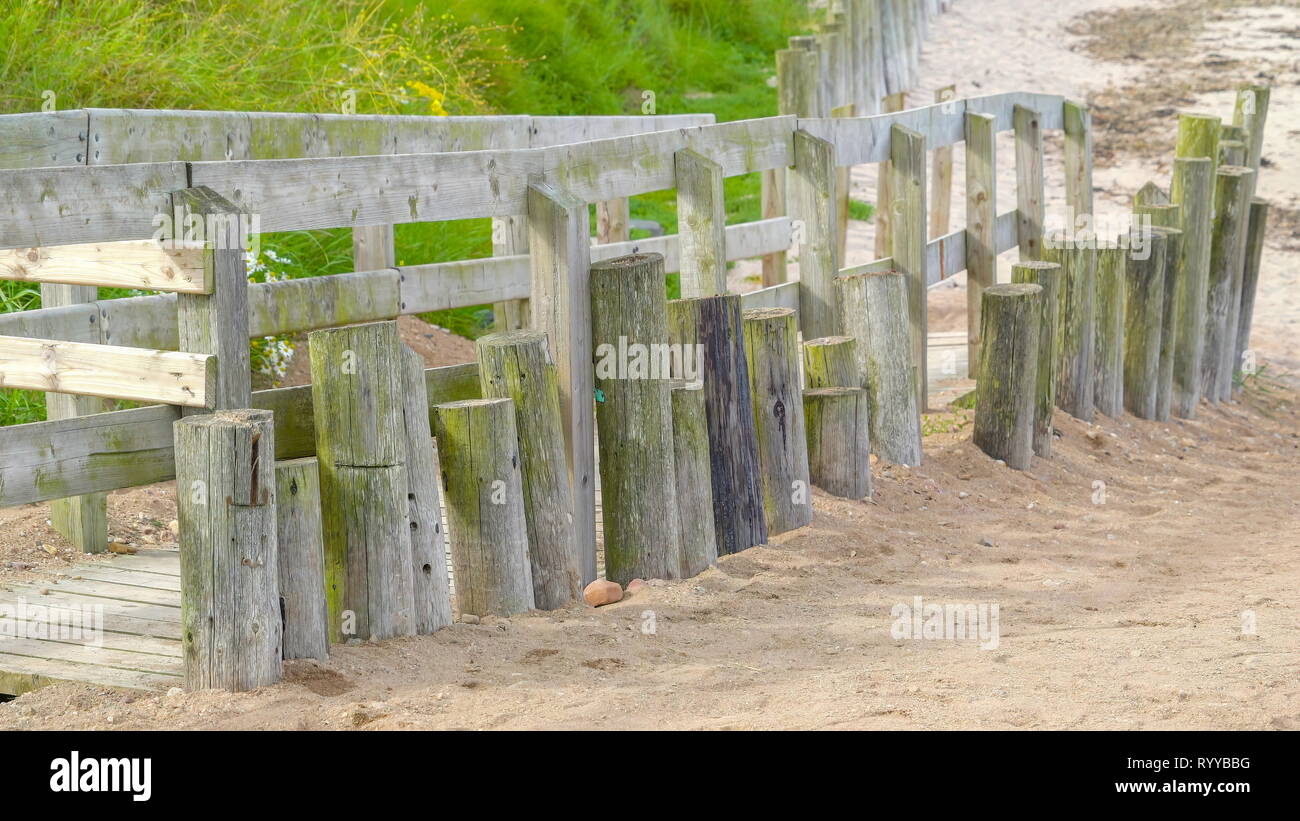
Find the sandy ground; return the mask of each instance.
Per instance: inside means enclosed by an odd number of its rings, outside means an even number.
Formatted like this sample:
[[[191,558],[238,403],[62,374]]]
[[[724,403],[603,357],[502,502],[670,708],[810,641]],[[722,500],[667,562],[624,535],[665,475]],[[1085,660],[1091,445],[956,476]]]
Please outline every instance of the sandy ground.
[[[1197,0],[1119,5],[1111,0],[962,0],[933,27],[912,104],[929,101],[935,88],[957,81],[960,95],[1034,89],[1090,99],[1097,118],[1096,210],[1127,212],[1129,195],[1149,178],[1166,185],[1177,110],[1231,114],[1232,87],[1245,80],[1270,80],[1274,85],[1259,193],[1274,202],[1252,344],[1268,367],[1240,403],[1205,409],[1197,420],[1156,423],[1125,417],[1088,426],[1058,412],[1057,455],[1020,474],[991,461],[970,444],[968,411],[928,416],[925,466],[912,470],[876,467],[874,500],[850,503],[817,493],[815,524],[735,556],[690,581],[660,582],[610,608],[571,608],[450,628],[432,636],[336,649],[329,663],[290,662],[285,683],[253,693],[128,694],[72,684],[46,688],[0,706],[0,728],[1028,728],[1300,728],[1295,551],[1300,545],[1300,427],[1294,371],[1300,368],[1300,297],[1293,286],[1300,257],[1300,39],[1297,7]],[[998,648],[981,650],[978,640],[895,638],[891,608],[926,603],[999,606]],[[48,507],[0,510],[0,582],[71,560],[69,548],[47,524]],[[111,529],[124,542],[167,545],[174,509],[168,485],[110,494]],[[406,319],[402,333],[433,365],[470,359],[469,343]],[[931,330],[964,329],[964,276],[930,292]],[[1048,215],[1063,206],[1059,140],[1048,139]],[[1015,206],[1010,139],[1001,144],[999,211]],[[848,264],[870,261],[871,226],[854,222]],[[873,200],[875,168],[856,170],[853,196]],[[1153,9],[1172,10],[1156,33],[1141,28]],[[962,203],[963,156],[957,150],[953,203]],[[962,225],[964,211],[954,207],[952,229]]]

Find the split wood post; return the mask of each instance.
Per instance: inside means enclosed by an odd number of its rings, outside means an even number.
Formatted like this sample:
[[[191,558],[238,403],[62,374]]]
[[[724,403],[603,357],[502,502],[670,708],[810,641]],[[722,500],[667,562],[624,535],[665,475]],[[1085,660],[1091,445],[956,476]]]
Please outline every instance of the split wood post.
[[[721,165],[690,149],[680,149],[674,154],[678,214],[680,294],[687,298],[725,293],[727,289],[727,261],[725,239],[726,216]]]
[[[546,333],[557,370],[561,409],[565,424],[565,445],[573,503],[573,517],[583,585],[596,579],[595,490],[595,443],[592,372],[589,218],[586,204],[568,192],[545,182],[530,184],[528,194],[528,219],[531,279],[530,317],[535,329]]]
[[[671,390],[673,434],[673,448],[681,537],[681,578],[691,578],[714,564],[717,560],[718,550],[714,517],[706,395],[701,381],[675,380]]]
[[[926,269],[926,225],[925,138],[920,134],[899,124],[891,128],[892,204],[892,257],[895,269],[906,276],[912,360],[914,364],[914,386],[918,411],[922,411],[928,406],[927,356],[928,326],[927,311],[928,281]]]
[[[969,111],[965,114],[966,193],[965,263],[967,279],[968,373],[979,373],[982,293],[997,282],[996,208],[997,204],[996,118],[992,115]]]
[[[546,611],[561,607],[581,596],[582,586],[571,512],[573,508],[571,490],[568,484],[563,432],[556,369],[549,352],[546,335],[534,330],[484,336],[476,341],[480,384],[483,398],[505,398],[513,400],[535,606]]]
[[[408,447],[404,415],[405,389],[398,331],[394,320],[313,331],[309,335],[312,378],[312,402],[320,480],[331,641],[378,639],[414,634],[416,627],[406,460]]]
[[[703,380],[709,435],[715,530],[719,555],[731,554],[768,541],[758,470],[758,455],[742,323],[741,297],[735,294],[674,301],[667,304],[670,342],[684,352],[696,354],[681,357],[684,362],[703,363],[703,375],[675,371],[673,376]]]
[[[1266,201],[1257,198],[1252,201],[1244,257],[1241,298],[1237,328],[1234,359],[1236,370],[1247,375],[1255,372],[1254,356],[1248,357],[1250,334],[1259,276],[1261,259],[1269,207]]]
[[[1058,407],[1085,422],[1092,422],[1094,412],[1092,368],[1094,338],[1093,325],[1096,257],[1095,238],[1085,234],[1077,237],[1069,233],[1055,232],[1044,241],[1044,259],[1061,265],[1061,285],[1056,402]]]
[[[1031,284],[1005,284],[989,287],[983,294],[982,327],[986,356],[982,358],[977,379],[973,442],[992,458],[1002,460],[1014,470],[1027,470],[1031,463],[1035,423],[1035,399],[1037,382],[1042,291],[1039,286]]]
[[[776,52],[776,69],[778,84],[778,114],[805,117],[817,116],[817,85],[818,59],[816,53],[800,48],[791,48]],[[762,215],[764,219],[787,215],[787,170],[783,168],[765,170],[762,175]],[[762,284],[767,287],[787,281],[787,251],[780,251],[762,257]]]
[[[833,144],[800,130],[794,133],[795,162],[790,182],[794,212],[803,224],[799,255],[799,324],[805,337],[810,338],[828,335],[833,332],[834,310],[832,305],[833,281],[840,267],[835,239],[837,204],[834,197],[835,153]]]
[[[435,432],[446,501],[456,595],[456,609],[459,614],[508,616],[533,609],[534,601],[514,405],[509,398],[464,400],[435,406]]]
[[[953,181],[953,149],[951,145],[938,147],[933,150],[930,213],[930,238],[934,239],[947,234],[949,230]],[[948,85],[935,90],[935,103],[942,104],[956,99],[956,85]]]
[[[886,160],[878,164],[877,178],[876,229],[874,244],[874,255],[877,260],[892,256],[894,211],[893,206],[893,194],[894,178],[891,160]],[[900,91],[886,96],[883,103],[883,113],[892,113],[902,111],[905,106],[905,94]],[[894,61],[891,56],[886,63]]]
[[[1127,268],[1124,344],[1123,393],[1124,406],[1138,418],[1156,419],[1159,395],[1161,343],[1164,321],[1167,236],[1160,230],[1152,228],[1132,244]]]
[[[662,255],[638,253],[592,264],[590,277],[592,334],[595,356],[596,421],[601,444],[599,448],[606,578],[623,585],[635,578],[678,578],[681,566],[681,534],[674,464],[671,393],[671,364]]]
[[[510,256],[528,253],[528,227],[526,217],[519,215],[510,215],[492,218],[492,256]],[[497,332],[505,332],[528,327],[530,323],[529,299],[517,299],[498,302],[493,304],[494,328]]]
[[[1062,271],[1058,263],[1036,260],[1012,264],[1012,282],[1018,284],[1035,284],[1041,288],[1040,302],[1039,343],[1035,397],[1035,412],[1033,442],[1034,453],[1043,458],[1051,458],[1053,438],[1053,418],[1057,377]]]
[[[1234,321],[1239,314],[1241,274],[1249,209],[1249,180],[1254,172],[1243,166],[1219,166],[1216,178],[1210,261],[1207,292],[1205,349],[1202,364],[1202,396],[1212,404],[1231,397],[1236,338]]]
[[[1175,325],[1177,337],[1175,346],[1171,401],[1172,414],[1180,418],[1194,418],[1201,396],[1201,371],[1205,340],[1206,312],[1214,189],[1213,162],[1209,157],[1175,157],[1170,197],[1180,208],[1180,229],[1183,233],[1181,255],[1177,268],[1175,287]]]
[[[1128,253],[1118,242],[1099,240],[1096,255],[1096,277],[1094,315],[1093,396],[1096,410],[1111,418],[1116,418],[1123,413],[1123,377],[1126,277]]]
[[[1088,107],[1082,103],[1066,100],[1063,105],[1065,184],[1067,216],[1066,229],[1075,232],[1090,223],[1093,210],[1092,171],[1092,120]]]
[[[1017,236],[1021,261],[1040,260],[1045,218],[1044,166],[1043,134],[1039,112],[1018,105],[1014,107],[1013,120],[1015,138],[1017,213]]]
[[[907,283],[903,274],[891,271],[847,275],[836,278],[840,329],[854,338],[858,369],[868,396],[871,446],[882,460],[912,467],[920,465],[922,458],[921,420],[915,387],[915,364],[908,334]]]
[[[801,393],[800,363],[796,312],[789,308],[760,308],[743,312],[743,327],[757,442],[763,502],[769,535],[778,534],[809,524],[812,519],[808,459]]]
[[[225,410],[210,414],[186,417],[173,424],[180,534],[182,647],[185,685],[188,690],[215,688],[242,691],[277,683],[282,677],[282,624],[279,598],[273,414],[263,410]]]
[[[327,600],[325,595],[323,540],[319,476],[317,459],[310,457],[277,462],[275,466],[279,609],[283,616],[283,657],[287,659],[310,658],[325,660],[328,656],[329,641]]]
[[[1158,421],[1167,421],[1171,415],[1173,388],[1174,361],[1177,338],[1177,287],[1182,251],[1181,210],[1179,206],[1150,202],[1138,204],[1135,200],[1134,212],[1137,217],[1148,221],[1152,230],[1163,235],[1165,239],[1164,301],[1162,311],[1162,326],[1160,340],[1160,363],[1155,416],[1151,417]]]
[[[858,365],[855,339],[850,336],[831,336],[804,341],[803,346],[805,386],[810,389],[829,387],[860,387],[863,381]]]
[[[871,492],[869,418],[869,401],[865,389],[849,387],[825,387],[805,390],[802,397],[806,426],[810,476],[812,484],[835,496],[852,499],[870,498]]]
[[[408,515],[410,532],[415,633],[422,635],[430,634],[452,623],[452,609],[447,567],[447,547],[442,525],[442,503],[437,474],[423,359],[404,343],[400,347],[404,397],[403,410],[406,444],[406,473],[408,484]]]
[[[847,253],[847,234],[850,211],[851,172],[852,166],[835,166],[834,195],[836,212],[837,264],[842,265]],[[851,118],[857,115],[855,105],[849,104],[833,108],[830,113],[831,118]]]

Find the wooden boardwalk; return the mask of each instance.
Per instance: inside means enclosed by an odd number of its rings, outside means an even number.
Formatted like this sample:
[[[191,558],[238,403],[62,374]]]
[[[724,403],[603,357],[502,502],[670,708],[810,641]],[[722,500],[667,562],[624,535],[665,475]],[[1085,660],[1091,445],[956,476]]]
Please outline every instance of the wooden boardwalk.
[[[182,683],[179,556],[177,551],[141,550],[138,554],[113,556],[109,561],[77,563],[58,574],[47,572],[25,583],[0,583],[0,694],[16,695],[56,682],[71,681],[138,690],[164,690]]]

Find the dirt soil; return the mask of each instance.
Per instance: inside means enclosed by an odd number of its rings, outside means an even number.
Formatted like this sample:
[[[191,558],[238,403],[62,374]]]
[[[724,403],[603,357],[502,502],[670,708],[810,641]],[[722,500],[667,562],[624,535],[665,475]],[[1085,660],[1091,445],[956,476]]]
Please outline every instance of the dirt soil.
[[[1295,608],[1300,540],[1299,292],[1300,222],[1290,215],[1300,207],[1300,11],[1294,2],[1260,5],[1203,0],[1164,2],[964,0],[933,26],[913,104],[931,99],[936,88],[957,80],[959,95],[1033,89],[1089,99],[1097,112],[1097,210],[1127,211],[1129,194],[1150,178],[1166,185],[1177,110],[1229,113],[1236,84],[1269,79],[1274,85],[1259,193],[1274,202],[1252,344],[1265,366],[1239,402],[1202,409],[1197,419],[1155,423],[1127,416],[1089,426],[1058,412],[1056,454],[1019,473],[990,460],[970,443],[969,411],[948,411],[927,417],[926,462],[917,470],[875,466],[873,500],[853,503],[816,493],[814,524],[733,556],[692,580],[659,582],[617,604],[458,624],[431,636],[335,648],[328,663],[290,662],[284,683],[251,693],[133,694],[80,685],[54,685],[0,705],[0,728],[240,729],[553,728],[1032,728],[1175,729],[1300,728],[1300,615]],[[72,561],[70,547],[47,525],[48,505],[0,511],[0,583]],[[895,639],[891,610],[918,597],[931,604],[999,606],[997,648],[981,649],[978,639]],[[160,485],[110,494],[110,527],[121,541],[164,546],[173,543],[171,487]],[[470,343],[409,318],[402,331],[433,366],[472,359]],[[964,277],[931,291],[931,331],[965,328]],[[1059,141],[1048,140],[1048,214],[1063,205]],[[1001,144],[999,211],[1015,206],[1010,143]],[[855,222],[848,263],[870,260],[871,226]],[[855,196],[872,200],[875,169],[855,169]],[[954,203],[962,203],[963,159],[956,151]],[[305,382],[302,358],[289,381]],[[1135,27],[1159,19],[1159,31]]]

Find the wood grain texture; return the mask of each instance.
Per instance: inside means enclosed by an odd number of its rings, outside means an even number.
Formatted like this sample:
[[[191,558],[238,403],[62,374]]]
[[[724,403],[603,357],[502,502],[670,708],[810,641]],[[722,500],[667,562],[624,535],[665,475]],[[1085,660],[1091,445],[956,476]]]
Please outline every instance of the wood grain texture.
[[[869,401],[864,389],[847,387],[826,387],[805,390],[802,397],[806,423],[810,478],[813,484],[831,495],[852,499],[870,498],[871,494],[869,420]]]
[[[855,339],[850,336],[829,336],[805,341],[802,346],[804,365],[804,383],[806,388],[813,389],[827,387],[856,387],[862,385],[863,377],[859,371]]]
[[[996,284],[997,266],[996,234],[997,174],[995,121],[989,114],[968,113],[966,124],[966,235],[965,258],[967,273],[967,319],[969,344],[968,357],[970,372],[977,372],[980,359],[980,314],[983,290]]]
[[[1095,284],[1096,278],[1096,241],[1091,235],[1083,234],[1076,236],[1055,232],[1045,239],[1043,255],[1044,260],[1060,264],[1062,273],[1060,308],[1056,405],[1071,415],[1086,422],[1091,422],[1094,415],[1093,382]]]
[[[1177,280],[1182,254],[1181,210],[1179,206],[1151,201],[1141,203],[1135,196],[1134,215],[1149,223],[1152,231],[1165,237],[1165,252],[1164,293],[1160,342],[1160,361],[1155,414],[1153,418],[1159,421],[1167,421],[1171,415],[1175,348],[1177,340]]]
[[[680,381],[674,381],[671,394],[673,430],[673,447],[678,510],[681,529],[681,578],[691,578],[716,563],[718,553],[714,516],[706,396],[702,384]]]
[[[676,178],[680,255],[681,295],[686,298],[726,293],[727,260],[725,235],[726,215],[721,166],[692,150],[684,149],[674,155]]]
[[[175,405],[193,408],[211,408],[216,401],[218,366],[215,356],[187,353],[7,336],[0,338],[0,387],[47,391]]]
[[[1040,286],[1039,348],[1034,398],[1035,406],[1033,444],[1034,453],[1043,458],[1050,458],[1052,454],[1053,432],[1053,418],[1057,377],[1061,291],[1062,272],[1059,263],[1032,260],[1012,265],[1012,283],[1032,284]]]
[[[283,657],[287,659],[312,658],[323,661],[329,656],[328,611],[326,598],[319,472],[315,458],[305,458],[275,463],[277,560],[280,607],[283,618]]]
[[[833,279],[840,267],[836,236],[837,206],[834,194],[835,168],[835,153],[833,144],[798,131],[794,136],[795,158],[793,171],[789,178],[790,192],[795,217],[803,222],[799,248],[799,321],[801,331],[809,338],[830,335],[833,331]]]
[[[210,293],[212,285],[205,273],[203,247],[168,248],[153,239],[114,242],[45,246],[0,251],[0,278],[27,282],[52,283],[189,293]]]
[[[926,197],[925,167],[926,145],[923,135],[898,125],[893,131],[891,142],[892,218],[892,254],[896,271],[904,275],[907,288],[911,360],[914,365],[913,379],[918,410],[923,410],[927,403],[926,349],[928,328],[927,310]]]
[[[1239,315],[1242,271],[1249,210],[1250,180],[1255,172],[1243,166],[1223,165],[1217,170],[1207,289],[1205,346],[1202,362],[1202,397],[1213,404],[1230,398],[1236,342],[1236,322]]]
[[[1152,229],[1142,240],[1146,252],[1139,254],[1129,253],[1126,289],[1124,342],[1123,399],[1125,408],[1139,418],[1155,419],[1157,415],[1160,381],[1161,348],[1164,323],[1167,236]]]
[[[1039,112],[1017,104],[1014,108],[1015,156],[1017,208],[1017,237],[1021,262],[1040,260],[1045,218],[1044,151],[1042,118]]]
[[[1180,228],[1182,232],[1182,246],[1175,280],[1175,323],[1177,339],[1175,347],[1171,399],[1171,415],[1181,418],[1195,418],[1201,395],[1201,375],[1206,333],[1206,315],[1214,189],[1213,161],[1207,157],[1177,157],[1174,162],[1171,190],[1173,204],[1180,206]]]
[[[1002,460],[1014,470],[1027,470],[1032,460],[1037,386],[1042,289],[1035,284],[1006,284],[993,286],[985,290],[982,317],[985,353],[978,370],[973,438],[974,444],[994,459]]]
[[[1116,241],[1100,242],[1097,252],[1095,298],[1093,381],[1094,404],[1097,411],[1111,418],[1117,418],[1123,411],[1123,379],[1125,306],[1128,254]]]
[[[1237,326],[1236,350],[1234,362],[1237,371],[1242,371],[1245,353],[1250,349],[1249,343],[1260,270],[1261,259],[1270,204],[1260,199],[1254,199],[1251,203],[1243,265],[1242,288],[1239,316]]]

